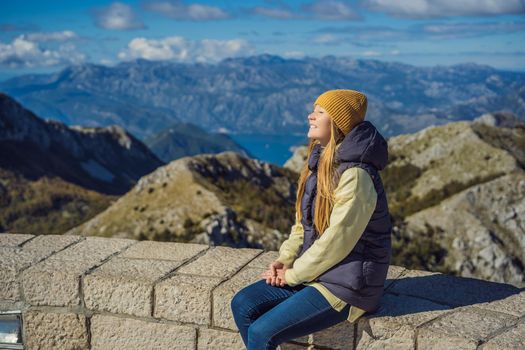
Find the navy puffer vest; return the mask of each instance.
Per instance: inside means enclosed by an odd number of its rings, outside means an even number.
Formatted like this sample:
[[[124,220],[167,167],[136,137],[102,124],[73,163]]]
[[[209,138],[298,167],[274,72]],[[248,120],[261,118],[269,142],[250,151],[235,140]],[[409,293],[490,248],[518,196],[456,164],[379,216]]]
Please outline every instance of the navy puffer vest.
[[[357,166],[363,168],[371,176],[378,196],[375,210],[361,237],[352,251],[340,262],[315,279],[323,285],[339,298],[348,303],[369,312],[377,311],[383,292],[391,255],[391,234],[392,226],[386,196],[378,170],[382,170],[388,162],[388,143],[370,121],[362,121],[353,128],[345,137],[336,154],[337,170],[341,174],[348,168]],[[306,181],[305,192],[301,202],[302,218],[301,222],[304,229],[304,241],[298,256],[302,255],[313,243],[320,236],[313,224],[317,183],[317,166],[322,146],[316,144],[308,161],[308,167],[312,172]]]

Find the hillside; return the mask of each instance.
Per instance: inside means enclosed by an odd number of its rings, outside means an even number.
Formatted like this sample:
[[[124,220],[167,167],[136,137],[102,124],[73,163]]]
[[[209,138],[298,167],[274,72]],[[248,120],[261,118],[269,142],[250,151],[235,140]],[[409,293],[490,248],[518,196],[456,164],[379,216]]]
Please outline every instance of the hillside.
[[[69,231],[68,234],[94,235],[98,236],[200,243],[238,247],[255,247],[271,249],[278,249],[293,223],[297,174],[289,170],[267,163],[245,157],[235,152],[228,151],[217,154],[205,154],[177,159],[145,176],[127,193],[106,210],[87,222]]]
[[[61,234],[82,222],[89,219],[106,208],[141,177],[163,163],[140,142],[120,127],[92,128],[76,126],[69,127],[60,122],[49,120],[43,120],[5,94],[0,94],[0,230],[12,232],[24,232],[34,234]]]
[[[124,193],[141,177],[163,164],[144,144],[119,126],[99,127],[68,126],[58,121],[41,119],[10,96],[0,93],[0,167],[21,174],[28,179],[36,179],[42,176],[57,176],[64,180],[95,191],[114,195]]]

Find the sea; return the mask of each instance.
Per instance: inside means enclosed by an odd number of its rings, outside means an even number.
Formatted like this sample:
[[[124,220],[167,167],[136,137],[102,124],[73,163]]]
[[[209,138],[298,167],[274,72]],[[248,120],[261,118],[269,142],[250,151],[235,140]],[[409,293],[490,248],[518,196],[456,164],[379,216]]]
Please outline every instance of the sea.
[[[293,155],[293,147],[307,145],[308,139],[306,133],[302,135],[292,134],[280,135],[252,134],[229,134],[229,136],[237,143],[251,153],[253,157],[282,167],[287,160]]]

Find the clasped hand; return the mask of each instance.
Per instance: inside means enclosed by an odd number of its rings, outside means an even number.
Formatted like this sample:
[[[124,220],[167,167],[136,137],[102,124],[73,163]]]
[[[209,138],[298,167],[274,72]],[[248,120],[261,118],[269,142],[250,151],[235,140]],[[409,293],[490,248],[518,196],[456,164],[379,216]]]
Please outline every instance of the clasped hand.
[[[266,279],[266,283],[270,284],[274,286],[278,286],[282,287],[287,284],[284,276],[287,268],[282,262],[274,261],[269,265],[269,269],[265,271],[261,274],[261,278]]]

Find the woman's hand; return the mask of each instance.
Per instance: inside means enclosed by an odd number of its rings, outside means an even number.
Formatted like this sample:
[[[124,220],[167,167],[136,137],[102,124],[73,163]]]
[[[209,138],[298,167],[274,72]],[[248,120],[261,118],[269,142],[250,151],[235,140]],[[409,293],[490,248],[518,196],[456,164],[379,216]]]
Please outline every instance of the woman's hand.
[[[269,269],[262,273],[261,277],[265,279],[268,284],[275,286],[277,285],[282,287],[287,284],[284,275],[287,268],[282,262],[274,261],[269,265]]]

